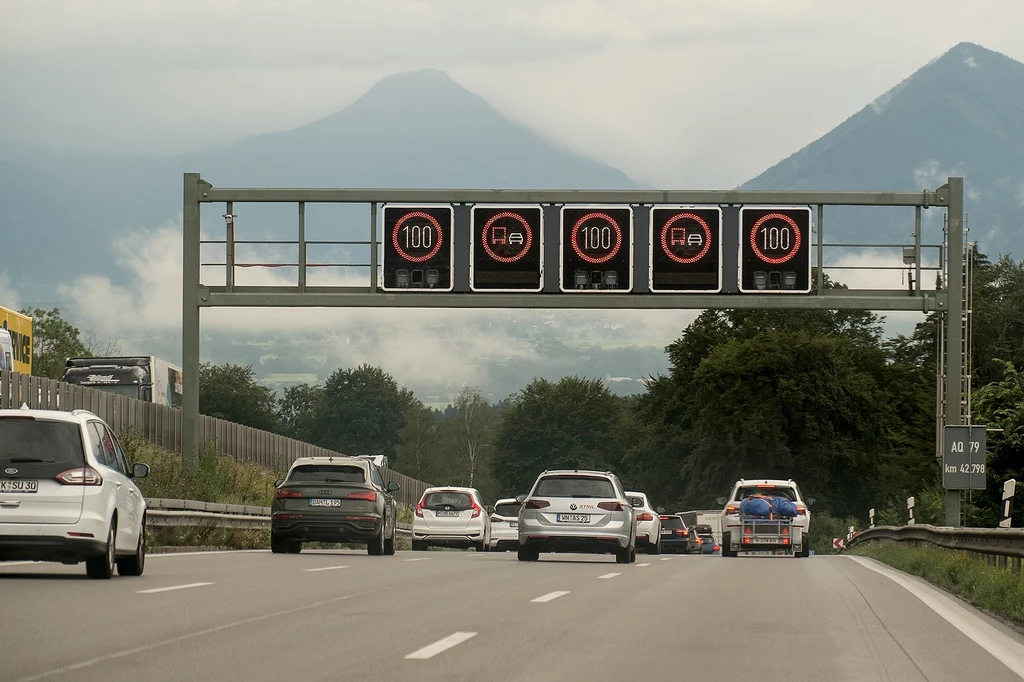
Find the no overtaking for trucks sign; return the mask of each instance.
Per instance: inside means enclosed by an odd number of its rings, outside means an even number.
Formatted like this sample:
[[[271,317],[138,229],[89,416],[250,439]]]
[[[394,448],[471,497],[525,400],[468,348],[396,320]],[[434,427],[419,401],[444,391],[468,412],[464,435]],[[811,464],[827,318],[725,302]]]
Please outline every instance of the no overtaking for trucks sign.
[[[945,426],[943,442],[943,488],[953,490],[986,489],[986,426],[970,425],[967,426]]]

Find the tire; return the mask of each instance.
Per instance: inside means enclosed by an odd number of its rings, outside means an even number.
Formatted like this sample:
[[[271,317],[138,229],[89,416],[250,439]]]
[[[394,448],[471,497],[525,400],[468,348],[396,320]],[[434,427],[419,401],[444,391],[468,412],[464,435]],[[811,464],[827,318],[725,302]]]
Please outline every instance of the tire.
[[[661,545],[660,535],[656,544],[648,544],[648,553],[652,555],[660,555],[662,550]]]
[[[86,570],[88,578],[93,579],[109,579],[113,576],[115,565],[115,551],[116,521],[112,520],[111,524],[108,531],[106,551],[104,555],[98,557],[94,557],[86,560]]]
[[[272,533],[270,542],[271,548],[271,552],[277,554],[286,553],[288,549],[288,543],[284,540],[276,536]]]
[[[287,553],[292,554],[299,554],[301,551],[303,542],[299,541],[289,541],[286,545],[286,549]]]
[[[423,541],[419,541],[413,540],[412,543],[412,551],[426,551],[428,548],[427,544]]]
[[[139,538],[134,556],[121,558],[116,560],[117,571],[120,576],[141,576],[144,570],[146,555],[146,535],[145,518],[140,528]]]
[[[395,538],[394,535],[390,538],[386,538],[384,542],[384,555],[391,556],[396,554]]]
[[[635,563],[637,559],[637,555],[635,546],[630,548],[629,549],[629,556],[628,563]]]
[[[518,560],[525,562],[534,562],[539,560],[539,553],[538,551],[520,546],[518,550]]]
[[[367,544],[367,553],[371,556],[383,556],[385,552],[385,530],[386,526],[382,524],[381,530],[379,535],[369,542]]]

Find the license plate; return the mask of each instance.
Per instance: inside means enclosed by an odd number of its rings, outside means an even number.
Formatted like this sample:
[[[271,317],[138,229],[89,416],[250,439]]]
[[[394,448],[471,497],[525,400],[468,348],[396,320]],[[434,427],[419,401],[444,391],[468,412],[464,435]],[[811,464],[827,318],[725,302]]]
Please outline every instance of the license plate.
[[[340,499],[320,499],[314,498],[309,500],[309,506],[314,507],[340,507],[342,500]]]
[[[580,523],[587,524],[590,520],[590,514],[556,514],[556,521],[563,523]]]
[[[673,532],[670,530],[666,530],[668,531],[663,530],[661,533],[662,536],[669,536],[673,535]]]
[[[460,517],[460,511],[436,511],[435,514],[436,517]]]
[[[38,481],[32,480],[0,480],[0,493],[36,493],[38,490]]]
[[[756,537],[752,538],[752,544],[780,544],[781,542],[780,538],[762,537]]]
[[[517,528],[518,526],[518,522],[516,521],[510,521],[509,524],[511,528]]]

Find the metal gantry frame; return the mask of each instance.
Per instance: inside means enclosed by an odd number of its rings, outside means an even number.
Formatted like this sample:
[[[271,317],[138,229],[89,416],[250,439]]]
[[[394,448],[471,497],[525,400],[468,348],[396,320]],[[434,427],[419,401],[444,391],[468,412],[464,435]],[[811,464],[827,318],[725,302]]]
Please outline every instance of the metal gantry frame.
[[[951,177],[938,189],[912,192],[705,190],[533,190],[350,188],[215,188],[197,173],[185,173],[183,193],[183,279],[182,346],[183,389],[182,440],[183,470],[197,465],[199,438],[200,310],[215,307],[309,307],[574,309],[806,309],[939,312],[943,319],[944,370],[939,386],[936,453],[942,457],[941,426],[964,424],[963,375],[964,255],[963,178]],[[626,204],[642,207],[662,205],[701,205],[731,207],[746,205],[817,206],[817,292],[799,295],[716,293],[610,293],[606,295],[582,296],[551,291],[522,293],[458,292],[446,293],[426,291],[382,292],[378,285],[378,207],[389,203],[470,205],[479,204],[527,204],[556,207],[568,204]],[[899,207],[914,208],[914,246],[904,248],[913,255],[914,283],[908,290],[824,289],[824,246],[881,248],[901,246],[892,244],[828,244],[824,243],[824,206]],[[299,268],[295,285],[243,286],[235,284],[235,226],[234,203],[289,203],[298,205],[298,241],[262,243],[298,245],[298,263],[280,264]],[[306,203],[369,204],[369,239],[365,242],[317,242],[333,244],[365,243],[370,246],[369,279],[364,286],[309,286],[307,278],[307,252]],[[224,204],[225,238],[225,263],[225,284],[219,287],[202,284],[202,244],[201,217],[202,204]],[[940,271],[944,271],[945,289],[921,290],[921,211],[930,208],[946,208],[947,242],[940,250]],[[959,491],[946,491],[946,525],[959,526]]]

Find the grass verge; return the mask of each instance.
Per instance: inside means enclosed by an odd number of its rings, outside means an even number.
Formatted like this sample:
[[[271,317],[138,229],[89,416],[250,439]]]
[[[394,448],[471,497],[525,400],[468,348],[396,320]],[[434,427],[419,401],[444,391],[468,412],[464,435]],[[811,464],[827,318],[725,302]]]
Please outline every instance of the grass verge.
[[[989,565],[986,560],[973,558],[964,552],[952,552],[934,547],[916,547],[899,543],[873,543],[851,550],[852,554],[873,558],[904,572],[919,576],[961,597],[992,614],[1009,620],[1019,625],[1024,623],[1024,574],[1017,574]]]

